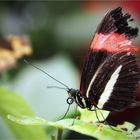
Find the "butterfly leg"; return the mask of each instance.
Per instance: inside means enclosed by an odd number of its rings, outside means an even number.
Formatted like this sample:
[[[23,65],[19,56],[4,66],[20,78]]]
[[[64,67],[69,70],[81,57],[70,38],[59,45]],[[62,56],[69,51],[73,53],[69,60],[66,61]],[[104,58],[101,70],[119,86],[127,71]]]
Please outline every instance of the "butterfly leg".
[[[91,111],[95,111],[95,114],[97,119],[99,123],[104,123],[104,120],[102,121],[101,122],[98,116],[97,109],[99,108],[95,107],[93,108],[95,109],[88,109]]]
[[[65,113],[61,119],[60,120],[65,118],[70,108],[70,104],[69,104],[67,109]]]
[[[72,123],[72,127],[74,125],[76,118],[76,113],[78,106],[77,104],[74,112],[74,118]]]
[[[66,116],[70,108],[70,105],[73,104],[74,101],[73,98],[69,97],[68,98],[67,100],[68,106],[67,110],[64,115],[61,119],[64,119]]]
[[[97,108],[99,111],[103,119],[104,120],[100,122],[105,123],[103,124],[107,125],[113,130],[119,132],[123,132],[121,131],[116,129],[111,126],[106,120],[102,112],[101,113],[101,109],[97,107]],[[96,113],[97,113],[97,112],[96,111]]]
[[[103,116],[103,121],[100,121],[99,116],[98,118],[97,108],[95,106],[95,109],[94,109],[96,117],[99,123],[104,123],[105,121],[104,117]],[[103,114],[102,113],[102,115],[103,115]]]

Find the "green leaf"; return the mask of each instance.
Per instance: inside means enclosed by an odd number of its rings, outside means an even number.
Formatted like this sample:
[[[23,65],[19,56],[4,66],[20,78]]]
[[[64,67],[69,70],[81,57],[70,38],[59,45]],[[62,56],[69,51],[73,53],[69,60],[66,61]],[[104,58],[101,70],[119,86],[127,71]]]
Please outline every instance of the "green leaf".
[[[132,134],[138,139],[136,140],[140,140],[140,129],[137,130],[132,132]]]
[[[18,124],[15,123],[11,121],[7,118],[8,114],[10,114],[14,116],[19,116],[23,115],[34,116],[34,114],[30,107],[27,104],[23,99],[23,98],[13,92],[9,90],[4,88],[0,88],[0,113],[5,122],[12,132],[17,139],[47,139],[47,135],[45,133],[44,129],[40,126],[26,126]]]
[[[64,119],[59,121],[53,122],[48,121],[42,118],[36,117],[23,116],[17,117],[19,116],[8,115],[8,119],[9,119],[12,121],[22,125],[45,125],[53,127],[58,128],[58,130],[64,130],[66,129],[75,131],[79,133],[84,134],[89,136],[94,137],[100,140],[135,140],[137,136],[138,131],[134,131],[135,125],[134,125],[130,123],[126,122],[122,125],[115,127],[103,124],[104,123],[100,123],[96,122],[98,121],[94,111],[89,111],[86,109],[82,109],[78,108],[81,114],[80,116],[80,120],[68,119]],[[108,111],[98,110],[97,109],[97,114],[100,120],[102,120],[107,117],[109,113]],[[72,125],[73,123],[74,120],[74,125]]]
[[[134,124],[127,122],[126,122],[122,125],[118,125],[119,128],[123,129],[127,129],[127,131],[128,133],[132,133],[134,129],[136,126]]]
[[[108,125],[105,125],[101,123],[95,123],[87,122],[80,120],[75,120],[74,125],[72,125],[73,121],[73,119],[65,119],[55,122],[51,122],[41,118],[37,117],[29,117],[27,116],[17,117],[10,115],[9,114],[8,118],[13,121],[19,124],[26,125],[47,125],[55,127],[55,128],[64,129],[72,130],[86,135],[98,138],[100,140],[133,140],[136,138],[131,134],[130,134],[127,132],[122,130],[122,129],[115,127],[113,128],[120,131],[122,132],[115,131],[111,129]],[[124,126],[123,124],[123,128],[127,126],[128,124],[127,122]]]
[[[80,119],[87,122],[93,122],[104,121],[107,116],[109,115],[109,111],[100,110],[96,109],[97,115],[96,117],[96,115],[95,111],[90,111],[86,109],[81,109],[79,106],[78,110],[79,110],[81,114]],[[99,118],[99,120],[97,119]],[[98,118],[97,117],[98,116]]]

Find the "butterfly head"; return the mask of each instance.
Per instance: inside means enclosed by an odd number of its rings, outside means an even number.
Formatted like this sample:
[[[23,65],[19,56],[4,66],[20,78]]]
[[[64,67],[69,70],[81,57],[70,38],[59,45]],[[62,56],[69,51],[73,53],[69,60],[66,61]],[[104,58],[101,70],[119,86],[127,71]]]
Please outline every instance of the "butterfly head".
[[[79,106],[82,108],[86,108],[87,106],[86,102],[86,98],[82,97],[80,93],[80,90],[74,89],[72,88],[67,91],[69,95],[68,100],[67,98],[67,102],[69,105],[73,103],[74,102]]]

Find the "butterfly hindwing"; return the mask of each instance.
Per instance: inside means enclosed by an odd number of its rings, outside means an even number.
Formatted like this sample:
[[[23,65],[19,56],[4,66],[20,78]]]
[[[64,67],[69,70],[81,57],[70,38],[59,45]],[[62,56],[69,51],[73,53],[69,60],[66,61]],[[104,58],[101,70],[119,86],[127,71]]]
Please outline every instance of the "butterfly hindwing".
[[[137,63],[138,63],[135,55],[129,54],[127,57],[127,55],[121,60],[120,60],[123,66],[121,72],[120,70],[119,76],[115,84],[112,92],[110,97],[108,101],[104,104],[103,109],[113,111],[120,111],[126,108],[127,107],[132,107],[133,105],[138,103],[136,99],[136,90],[140,82],[140,71],[139,67]]]
[[[127,54],[123,53],[118,53],[120,54],[116,54],[112,55],[105,60],[101,67],[97,70],[98,72],[94,80],[89,88],[90,88],[87,92],[86,94],[87,96],[90,100],[90,102],[94,101],[94,103],[96,102],[98,108],[111,111],[119,111],[124,109],[127,107],[131,107],[131,104],[135,103],[136,99],[136,87],[138,86],[140,79],[140,73],[139,69],[135,55],[128,53]]]

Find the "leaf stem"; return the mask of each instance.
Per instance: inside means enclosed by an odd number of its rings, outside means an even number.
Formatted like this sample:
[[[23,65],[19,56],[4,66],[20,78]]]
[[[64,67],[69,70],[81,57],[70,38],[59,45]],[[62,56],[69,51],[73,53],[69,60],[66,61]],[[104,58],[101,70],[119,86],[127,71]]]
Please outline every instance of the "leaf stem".
[[[53,136],[51,136],[51,140],[55,140],[55,137]]]
[[[63,131],[61,128],[58,128],[58,131],[57,140],[61,140],[62,139],[62,135]]]

